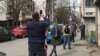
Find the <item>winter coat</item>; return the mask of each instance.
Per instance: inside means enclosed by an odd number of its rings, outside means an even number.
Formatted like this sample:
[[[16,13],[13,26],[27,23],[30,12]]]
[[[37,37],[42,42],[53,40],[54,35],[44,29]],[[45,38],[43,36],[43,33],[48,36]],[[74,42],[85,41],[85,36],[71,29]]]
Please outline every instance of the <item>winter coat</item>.
[[[51,33],[52,35],[52,39],[51,44],[54,45],[60,45],[61,43],[60,39],[61,37],[61,33],[59,29],[57,28],[53,28]],[[57,35],[55,38],[56,33]]]

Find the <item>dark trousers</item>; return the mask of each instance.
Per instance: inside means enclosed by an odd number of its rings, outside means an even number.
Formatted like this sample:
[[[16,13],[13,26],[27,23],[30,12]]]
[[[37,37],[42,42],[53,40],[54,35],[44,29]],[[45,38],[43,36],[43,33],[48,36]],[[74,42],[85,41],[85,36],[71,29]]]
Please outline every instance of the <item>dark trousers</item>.
[[[85,32],[83,31],[81,31],[81,40],[85,40]]]
[[[29,56],[46,56],[46,55],[45,46],[44,48],[45,44],[39,43],[29,42],[28,45],[29,52]]]
[[[56,45],[53,45],[53,48],[50,54],[50,56],[52,56],[53,52],[55,55],[56,56],[57,56],[56,47]]]
[[[73,31],[71,37],[71,42],[75,42],[75,38],[74,40],[75,36],[75,33]]]
[[[66,49],[66,45],[68,42],[68,49],[71,49],[71,36],[69,35],[67,36],[65,36],[64,39],[64,43],[63,48]]]

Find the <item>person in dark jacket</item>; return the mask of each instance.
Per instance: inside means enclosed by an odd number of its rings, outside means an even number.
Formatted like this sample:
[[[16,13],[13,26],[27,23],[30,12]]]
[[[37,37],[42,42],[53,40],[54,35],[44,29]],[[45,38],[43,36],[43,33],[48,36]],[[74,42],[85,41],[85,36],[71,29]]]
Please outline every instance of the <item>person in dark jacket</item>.
[[[59,45],[60,45],[61,41],[60,43],[60,39],[62,32],[61,34],[61,30],[59,30],[58,25],[59,24],[55,23],[53,28],[51,32],[52,38],[51,44],[53,45],[53,48],[50,54],[50,56],[52,56],[53,52],[55,55],[56,56],[57,56],[56,46]]]
[[[81,36],[81,40],[85,40],[85,24],[83,22],[81,26],[80,25]]]
[[[76,31],[77,27],[75,23],[73,21],[71,24],[71,33],[72,37],[71,35],[71,41],[74,42],[75,42]]]
[[[40,19],[39,13],[37,12],[32,15],[33,19],[30,23],[28,23],[26,27],[28,38],[28,46],[29,52],[29,56],[46,56],[45,45],[45,41],[46,37],[45,34],[48,27],[48,22],[44,21],[40,21],[39,19]]]
[[[49,18],[47,17],[49,16],[45,16],[44,19],[45,22],[46,20],[49,24],[50,26],[51,23]]]

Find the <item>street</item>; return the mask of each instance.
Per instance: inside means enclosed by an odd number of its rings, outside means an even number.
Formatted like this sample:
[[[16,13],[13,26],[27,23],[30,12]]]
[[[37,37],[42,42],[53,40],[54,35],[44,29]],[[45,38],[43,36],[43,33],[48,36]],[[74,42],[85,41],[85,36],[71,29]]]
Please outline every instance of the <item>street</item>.
[[[45,41],[51,41],[51,39],[58,40],[58,39],[63,40],[64,38],[60,35],[63,34],[63,36],[70,37],[70,34],[72,38],[66,38],[68,39],[67,41],[68,43],[69,39],[73,40],[74,33],[75,33],[77,34],[75,38],[75,42],[71,42],[71,48],[69,51],[68,46],[67,44],[66,49],[63,49],[63,42],[62,44],[57,46],[57,56],[100,56],[100,18],[100,0],[0,0],[0,49],[0,56],[2,56],[2,54],[6,54],[6,56],[28,56],[28,38],[23,38],[27,36],[31,37],[30,38],[30,40],[37,42],[41,42],[45,40],[46,39],[40,37],[44,37],[46,32],[47,32],[47,40]],[[47,56],[50,56],[50,53],[53,47],[52,44],[47,44],[48,48],[47,49]],[[14,37],[24,37],[22,38],[12,38]],[[37,48],[33,48],[37,50],[38,49],[40,52],[40,49]],[[32,36],[37,37],[31,39]],[[76,30],[77,29],[78,29],[77,32],[75,32]],[[6,40],[10,40],[11,41],[6,41]],[[44,47],[44,45],[40,48]],[[5,41],[3,42],[1,42],[1,41]],[[53,56],[55,56],[54,53]],[[39,46],[34,46],[37,47]],[[48,31],[47,29],[48,27]],[[54,35],[53,33],[54,31]],[[81,31],[81,35],[80,33]],[[55,41],[54,43],[56,43]],[[34,45],[33,43],[32,45]],[[42,56],[41,54],[40,56]]]
[[[24,39],[18,39],[11,41],[0,43],[0,52],[2,52],[6,53],[6,56],[28,56],[28,51],[27,38],[22,38]],[[63,45],[61,45],[57,46],[57,52],[58,56],[90,56],[90,54],[89,54],[91,51],[91,49],[87,49],[88,44],[87,46],[86,41],[82,40],[83,41],[79,40],[79,33],[78,36],[76,38],[75,43],[72,43],[72,49],[70,50],[69,51],[66,45],[66,50],[63,49]],[[48,51],[47,52],[48,56],[49,56],[50,53],[52,49],[52,45],[48,45]]]

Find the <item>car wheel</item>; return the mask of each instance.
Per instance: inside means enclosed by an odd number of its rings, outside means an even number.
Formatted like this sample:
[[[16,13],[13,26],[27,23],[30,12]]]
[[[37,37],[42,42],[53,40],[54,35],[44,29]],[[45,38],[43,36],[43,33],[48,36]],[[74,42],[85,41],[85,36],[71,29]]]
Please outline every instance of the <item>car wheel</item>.
[[[16,38],[13,36],[11,36],[11,40],[14,40]]]
[[[27,38],[29,36],[26,35],[23,37]]]
[[[22,38],[25,38],[25,36],[22,36]]]

